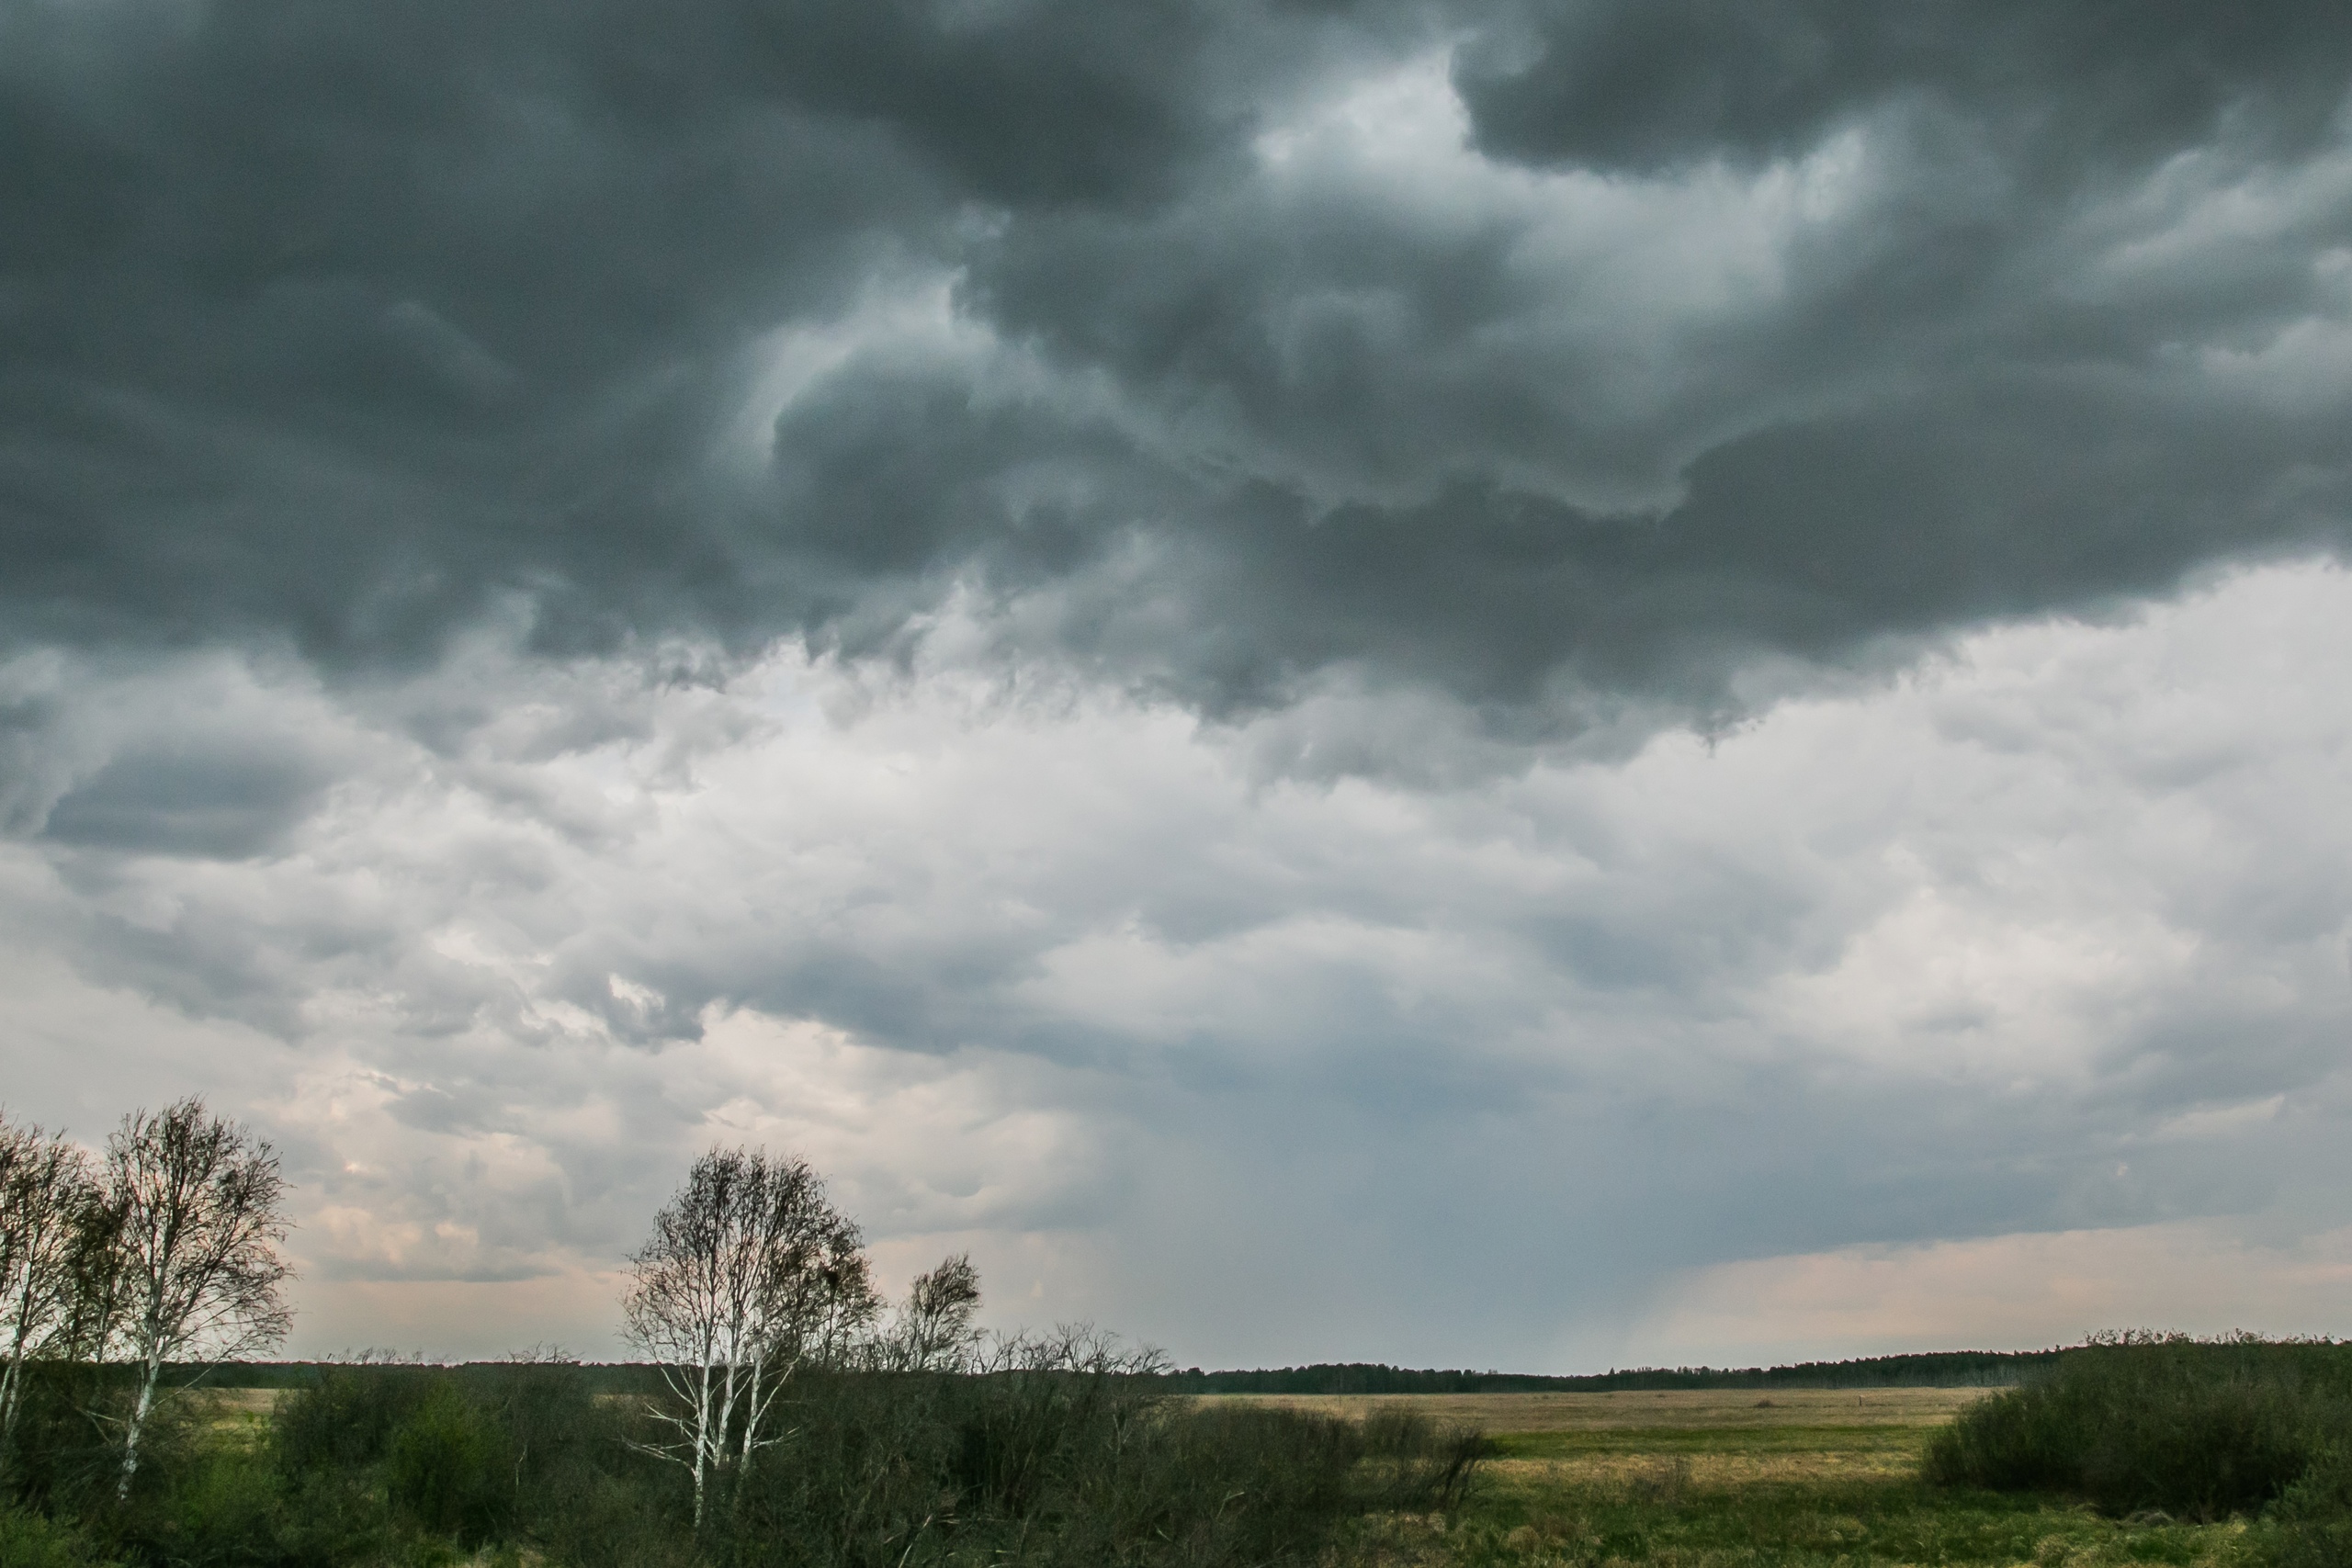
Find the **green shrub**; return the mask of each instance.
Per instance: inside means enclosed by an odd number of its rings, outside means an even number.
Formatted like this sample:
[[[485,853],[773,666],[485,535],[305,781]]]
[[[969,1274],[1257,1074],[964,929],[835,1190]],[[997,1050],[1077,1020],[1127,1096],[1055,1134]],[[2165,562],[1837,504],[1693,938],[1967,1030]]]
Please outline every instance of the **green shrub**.
[[[0,1568],[113,1568],[79,1530],[25,1510],[0,1504]]]
[[[436,1379],[426,1395],[390,1435],[386,1462],[388,1494],[396,1509],[426,1531],[456,1537],[470,1544],[488,1539],[511,1517],[520,1482],[515,1456],[492,1415],[470,1400],[453,1377]]]
[[[284,1491],[267,1455],[224,1442],[177,1468],[166,1495],[159,1529],[171,1560],[196,1565],[220,1563],[265,1563],[279,1561]]]
[[[2317,1455],[2302,1477],[2285,1490],[2254,1534],[2251,1558],[2267,1568],[2342,1568],[2352,1562],[2352,1449],[2335,1444]]]
[[[2324,1343],[2266,1343],[2243,1337],[2203,1342],[2177,1336],[2119,1337],[2070,1350],[2039,1381],[1973,1405],[1933,1440],[1924,1470],[1930,1482],[2001,1490],[2041,1490],[2072,1494],[2116,1515],[2152,1509],[2204,1520],[2256,1508],[2290,1492],[2336,1441],[2352,1435],[2352,1347]]]
[[[281,1463],[288,1472],[351,1471],[379,1462],[387,1454],[394,1433],[450,1374],[441,1369],[393,1364],[362,1364],[324,1368],[316,1385],[281,1396],[273,1414],[273,1438]]]

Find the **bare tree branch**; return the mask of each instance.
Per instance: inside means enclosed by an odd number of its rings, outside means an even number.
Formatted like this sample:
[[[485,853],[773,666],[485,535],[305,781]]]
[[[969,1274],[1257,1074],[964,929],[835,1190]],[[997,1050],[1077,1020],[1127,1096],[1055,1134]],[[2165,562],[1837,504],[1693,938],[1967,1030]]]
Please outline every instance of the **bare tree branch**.
[[[264,1349],[284,1339],[292,1321],[280,1292],[292,1272],[275,1249],[288,1229],[278,1209],[285,1188],[274,1150],[231,1122],[208,1115],[200,1100],[191,1096],[157,1113],[133,1112],[108,1140],[105,1197],[113,1215],[120,1305],[110,1316],[141,1375],[127,1421],[118,1496],[127,1495],[138,1466],[140,1441],[164,1364],[174,1359],[226,1359]]]
[[[0,1362],[0,1474],[5,1474],[11,1456],[23,1389],[24,1368],[28,1355],[45,1348],[72,1314],[75,1295],[77,1255],[85,1215],[95,1207],[96,1186],[87,1156],[62,1135],[46,1136],[39,1126],[18,1127],[0,1119],[0,1335],[5,1335],[5,1362]]]

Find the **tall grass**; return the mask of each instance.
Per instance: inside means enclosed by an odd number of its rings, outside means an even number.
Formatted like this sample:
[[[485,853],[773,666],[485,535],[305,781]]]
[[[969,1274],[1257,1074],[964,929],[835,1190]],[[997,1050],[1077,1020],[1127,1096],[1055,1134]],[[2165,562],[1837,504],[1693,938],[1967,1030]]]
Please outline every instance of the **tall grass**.
[[[2332,1465],[2352,1441],[2352,1344],[2265,1341],[2244,1336],[2201,1342],[2184,1336],[2112,1336],[2064,1353],[2042,1378],[1971,1406],[1934,1439],[1925,1458],[1925,1476],[1941,1484],[2067,1493],[2115,1515],[2151,1510],[2205,1521],[2272,1504]]]

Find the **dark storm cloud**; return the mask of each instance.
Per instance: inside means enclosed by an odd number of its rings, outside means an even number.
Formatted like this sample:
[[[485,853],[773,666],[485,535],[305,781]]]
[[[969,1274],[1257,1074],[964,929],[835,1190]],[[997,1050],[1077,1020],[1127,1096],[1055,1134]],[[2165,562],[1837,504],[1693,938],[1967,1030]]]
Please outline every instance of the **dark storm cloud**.
[[[500,599],[529,600],[542,647],[595,647],[673,630],[882,647],[961,582],[1014,609],[1007,630],[1217,708],[1280,699],[1327,665],[1441,684],[1507,713],[1569,684],[1720,708],[1736,671],[1761,653],[1835,661],[1887,636],[2161,590],[2207,560],[2342,539],[2344,389],[2295,383],[2259,355],[2301,322],[2340,322],[2342,281],[2321,264],[2352,234],[2339,119],[2352,28],[2339,7],[1542,6],[1474,13],[1449,67],[1439,17],[1369,9],[1232,6],[613,4],[576,6],[12,6],[1,14],[0,494],[6,617],[18,638],[286,637],[333,664],[424,656]],[[948,276],[979,347],[924,355],[854,343],[786,400],[755,472],[718,457],[780,330],[828,331],[882,294]],[[1338,132],[1316,114],[1419,57],[1459,91],[1471,152],[1439,145],[1409,103],[1375,97]],[[2228,244],[2197,209],[2249,192],[2267,214]]]
[[[2226,8],[2188,0],[2078,0],[2055,6],[2026,0],[1936,0],[1891,7],[1860,0],[1674,0],[1641,5],[1537,0],[1463,55],[1458,76],[1483,146],[1507,158],[1640,170],[1722,156],[1753,160],[1801,152],[1838,124],[1890,101],[1912,100],[1993,128],[2063,184],[2104,165],[2132,165],[2213,138],[2230,119],[2290,147],[2310,145],[2339,106],[2345,88],[2346,15],[2325,0]]]
[[[500,589],[524,588],[615,626],[705,619],[787,625],[803,603],[746,604],[741,563],[713,496],[689,493],[750,337],[803,314],[827,312],[885,255],[940,251],[966,204],[1137,200],[1218,146],[1230,107],[1194,79],[1204,28],[1186,12],[1082,6],[9,6],[0,168],[5,509],[19,626],[74,636],[288,629],[319,652],[363,657],[428,643]]]

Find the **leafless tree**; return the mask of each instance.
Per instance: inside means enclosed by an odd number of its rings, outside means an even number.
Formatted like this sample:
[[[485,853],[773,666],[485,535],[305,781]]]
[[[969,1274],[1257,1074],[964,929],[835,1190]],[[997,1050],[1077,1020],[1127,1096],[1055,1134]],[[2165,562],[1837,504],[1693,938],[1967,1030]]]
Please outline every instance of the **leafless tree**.
[[[702,1521],[707,1479],[777,1439],[770,1423],[776,1399],[792,1373],[809,1360],[842,1359],[879,1311],[857,1226],[831,1205],[821,1179],[802,1159],[769,1159],[763,1151],[738,1149],[707,1153],[692,1166],[685,1186],[656,1217],[653,1236],[637,1256],[624,1305],[627,1336],[633,1347],[659,1368],[672,1395],[655,1412],[678,1436],[653,1450],[687,1467],[693,1475],[695,1523]]]
[[[12,1455],[28,1354],[51,1348],[75,1305],[76,1264],[85,1217],[95,1208],[96,1187],[87,1156],[60,1135],[45,1135],[39,1126],[19,1127],[0,1119],[0,1332],[6,1332],[5,1363],[0,1363],[0,1472]]]
[[[892,1370],[943,1371],[964,1370],[972,1360],[981,1335],[972,1322],[981,1301],[978,1276],[967,1253],[956,1253],[912,1281],[906,1300],[878,1347],[880,1365]]]
[[[133,1112],[108,1141],[105,1192],[116,1228],[119,1312],[109,1314],[128,1359],[138,1368],[135,1399],[126,1421],[118,1495],[127,1495],[138,1467],[140,1440],[166,1361],[248,1355],[281,1341],[291,1325],[280,1291],[292,1271],[276,1251],[288,1228],[279,1210],[285,1186],[273,1148],[232,1122],[209,1114],[200,1100],[190,1096],[158,1113]]]

